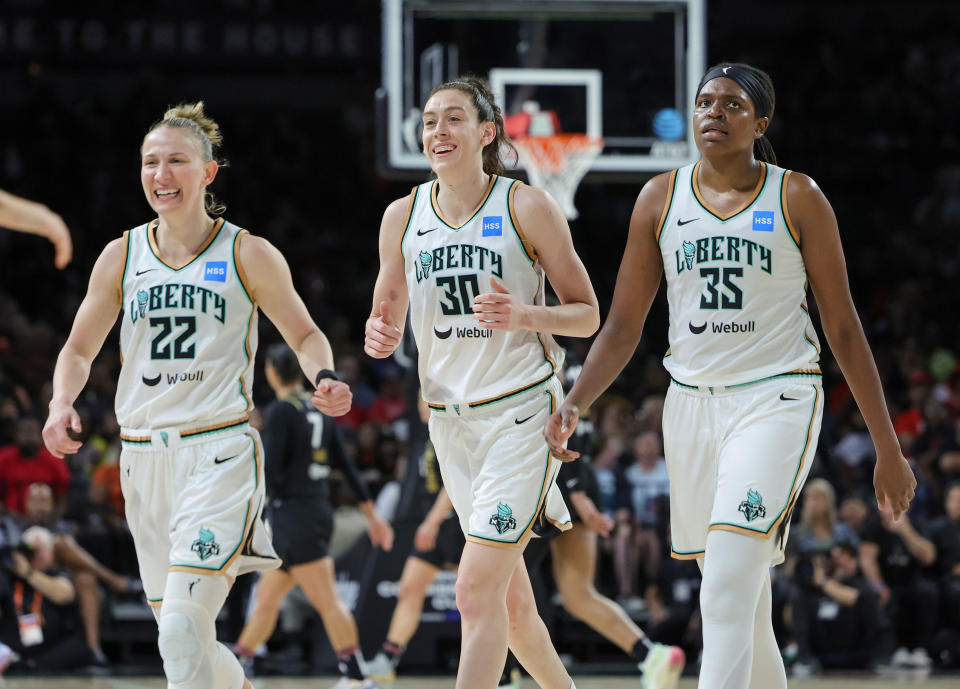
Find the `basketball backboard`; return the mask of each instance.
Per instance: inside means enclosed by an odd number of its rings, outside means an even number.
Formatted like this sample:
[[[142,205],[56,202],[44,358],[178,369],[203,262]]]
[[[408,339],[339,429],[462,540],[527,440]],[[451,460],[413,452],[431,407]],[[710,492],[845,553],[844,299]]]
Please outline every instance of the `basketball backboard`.
[[[693,161],[696,150],[687,125],[693,90],[705,67],[705,0],[383,0],[382,88],[378,91],[378,154],[381,171],[388,175],[420,174],[429,168],[419,146],[420,111],[432,87],[461,74],[475,74],[489,79],[505,115],[520,111],[524,103],[535,100],[543,111],[556,111],[562,131],[604,137],[604,149],[594,162],[590,172],[629,178],[679,167]]]

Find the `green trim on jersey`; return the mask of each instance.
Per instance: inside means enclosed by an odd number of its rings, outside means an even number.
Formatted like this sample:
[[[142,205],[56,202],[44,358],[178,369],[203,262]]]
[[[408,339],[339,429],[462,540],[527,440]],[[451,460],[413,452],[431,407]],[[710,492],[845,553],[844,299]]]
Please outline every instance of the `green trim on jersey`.
[[[657,237],[657,242],[658,246],[661,246],[662,239],[666,232],[669,225],[670,214],[674,203],[677,197],[677,188],[679,176],[678,174],[674,176],[673,185],[670,191],[670,198],[666,213],[663,219],[663,225],[661,229],[659,237]],[[691,175],[691,189],[692,187],[692,173]],[[694,193],[694,198],[697,198]]]
[[[250,355],[248,354],[250,337],[252,330],[252,326],[257,307],[251,296],[248,292],[243,280],[240,276],[237,266],[238,262],[237,252],[238,240],[244,230],[238,228],[238,230],[234,235],[231,251],[232,261],[232,265],[236,279],[242,290],[244,295],[249,301],[251,308],[251,312],[247,320],[247,331],[242,341],[242,350],[247,362],[247,364],[241,372],[238,380],[239,392],[246,406],[246,411],[250,411],[253,407],[252,398],[252,389],[250,397],[244,394],[244,372],[251,367]],[[228,223],[224,221],[224,226]]]
[[[401,258],[405,264],[404,242],[416,210],[416,205],[420,195],[421,186],[418,186],[413,189],[412,193],[413,199],[409,209],[408,215],[400,241],[400,248]]]
[[[714,219],[724,224],[741,216],[753,207],[762,196],[769,182],[771,174],[770,167],[764,163],[764,178],[763,183],[750,204],[745,207],[733,215],[725,219],[720,218],[716,213],[705,206],[700,200],[694,187],[694,173],[696,166],[692,168],[689,180],[690,192],[694,201]]]
[[[536,261],[528,252],[513,220],[515,212],[511,200],[514,186],[521,183],[520,180],[512,180],[505,193],[506,197],[507,212],[506,217],[510,222],[513,233],[517,240],[523,253],[530,262],[531,266],[536,266]]]
[[[434,205],[433,198],[433,190],[439,181],[435,180],[431,183],[429,191],[428,200],[429,206],[435,218],[445,226],[453,231],[458,232],[471,223],[483,210],[499,184],[503,178],[498,175],[492,175],[491,183],[482,202],[471,216],[458,227],[455,227],[440,217]]]
[[[801,248],[794,237],[787,220],[788,215],[784,206],[785,192],[784,185],[788,177],[786,170],[781,174],[780,187],[780,194],[779,192],[781,217],[783,219],[784,229],[789,236],[793,244],[796,246],[797,250],[802,252]]]
[[[215,244],[227,223],[225,219],[220,218],[217,220],[222,220],[219,227],[214,235],[200,253],[195,256],[186,264],[178,268],[174,268],[165,262],[154,252],[150,236],[150,232],[149,228],[151,223],[147,223],[145,226],[144,238],[150,253],[163,267],[175,273],[182,271],[193,264],[199,259]]]

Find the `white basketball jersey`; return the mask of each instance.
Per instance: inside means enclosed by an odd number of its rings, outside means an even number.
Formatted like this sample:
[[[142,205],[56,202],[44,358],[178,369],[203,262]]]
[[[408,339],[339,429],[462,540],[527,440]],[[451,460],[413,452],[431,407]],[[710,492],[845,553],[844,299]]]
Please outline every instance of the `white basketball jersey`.
[[[120,339],[122,363],[115,404],[119,425],[130,428],[153,428],[193,424],[226,417],[240,417],[254,407],[251,398],[254,359],[257,345],[257,310],[244,285],[242,268],[236,264],[235,248],[240,235],[246,231],[219,219],[211,236],[192,261],[177,270],[161,260],[152,223],[125,232],[126,259],[122,281],[123,312]]]
[[[806,306],[807,275],[799,247],[799,237],[792,225],[786,205],[786,189],[790,171],[765,163],[756,190],[743,207],[725,216],[710,208],[700,193],[697,178],[699,162],[672,172],[666,204],[657,232],[666,278],[670,318],[669,331],[670,348],[663,363],[675,381],[691,385],[734,385],[795,371],[818,372],[820,346]]]
[[[490,275],[499,279],[516,299],[527,304],[544,304],[544,274],[532,246],[524,240],[513,209],[513,196],[521,182],[491,175],[490,184],[478,208],[466,222],[458,226],[446,221],[437,203],[438,182],[424,183],[412,191],[410,216],[401,241],[410,305],[410,321],[419,351],[419,369],[423,399],[436,404],[468,402],[474,405],[493,402],[549,379],[562,364],[563,352],[550,335],[524,330],[505,332],[485,328],[472,316],[473,299],[480,294],[491,292]]]

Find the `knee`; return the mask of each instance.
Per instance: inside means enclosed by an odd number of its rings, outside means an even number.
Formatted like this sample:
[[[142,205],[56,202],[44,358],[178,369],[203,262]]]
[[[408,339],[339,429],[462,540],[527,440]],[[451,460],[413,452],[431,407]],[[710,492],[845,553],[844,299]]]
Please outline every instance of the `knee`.
[[[706,621],[721,622],[733,620],[743,616],[745,608],[743,601],[738,592],[723,579],[718,577],[713,578],[705,577],[702,583],[700,594],[701,617]]]
[[[455,586],[456,602],[461,615],[464,619],[472,619],[481,617],[495,605],[495,593],[494,588],[489,581],[473,572],[466,572],[461,570],[458,574]]]
[[[584,585],[572,586],[560,586],[563,607],[573,616],[578,619],[583,619],[588,608],[595,593],[595,589],[591,586],[582,586]]]
[[[98,585],[96,577],[93,573],[85,570],[73,571],[73,577],[74,585],[77,591],[78,595],[96,593],[98,589]]]
[[[409,600],[424,597],[428,586],[418,579],[414,578],[401,578],[398,588],[398,600]]]
[[[196,678],[214,637],[213,621],[208,613],[202,606],[183,600],[175,599],[171,601],[165,601],[159,624],[158,645],[166,677],[170,684],[181,684],[190,682]]]

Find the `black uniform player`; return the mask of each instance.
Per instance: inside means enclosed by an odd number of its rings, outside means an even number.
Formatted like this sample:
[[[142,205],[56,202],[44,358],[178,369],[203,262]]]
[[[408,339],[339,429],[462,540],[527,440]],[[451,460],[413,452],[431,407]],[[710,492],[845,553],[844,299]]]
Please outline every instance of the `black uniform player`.
[[[336,689],[366,689],[375,686],[365,677],[359,646],[357,626],[352,614],[337,593],[333,559],[326,553],[334,525],[328,478],[333,467],[341,471],[360,501],[360,507],[368,521],[368,530],[372,545],[391,550],[394,535],[391,526],[376,514],[370,495],[345,451],[340,433],[333,419],[317,411],[310,403],[310,393],[302,388],[302,376],[296,356],[286,345],[278,344],[268,348],[265,371],[267,380],[278,399],[266,408],[264,429],[266,488],[270,506],[269,517],[275,547],[283,562],[281,569],[265,572],[259,580],[255,607],[233,650],[242,658],[252,659],[255,649],[269,638],[275,627],[281,601],[298,584],[321,617],[328,636],[338,658],[343,676]]]

